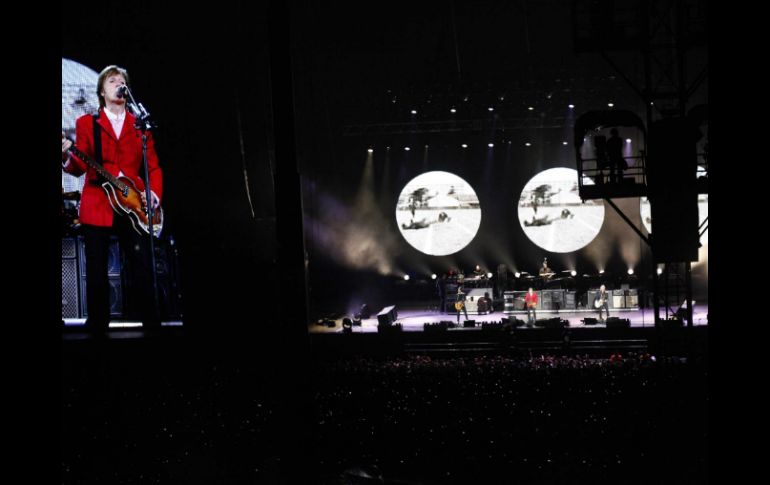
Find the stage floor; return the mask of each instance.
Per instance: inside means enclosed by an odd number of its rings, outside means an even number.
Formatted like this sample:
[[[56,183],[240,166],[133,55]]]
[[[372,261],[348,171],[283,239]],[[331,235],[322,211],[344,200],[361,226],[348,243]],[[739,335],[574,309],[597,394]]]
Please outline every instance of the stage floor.
[[[395,323],[401,324],[404,332],[422,332],[425,323],[437,323],[443,321],[448,321],[457,324],[457,313],[443,313],[422,309],[405,309],[401,310],[397,307],[398,318]],[[600,322],[594,325],[584,325],[583,320],[588,317],[598,319],[598,312],[586,310],[574,311],[540,311],[536,313],[539,320],[548,319],[556,317],[568,321],[568,328],[602,328],[607,325]],[[637,310],[620,310],[610,311],[610,317],[617,317],[623,319],[629,319],[631,327],[643,328],[648,327],[654,327],[653,309],[639,309]],[[478,326],[484,323],[498,323],[507,316],[501,310],[488,314],[482,315],[468,314],[469,320],[474,320]],[[333,333],[342,332],[342,317],[334,320],[335,326],[331,327],[311,323],[308,330],[312,333]],[[693,308],[693,324],[699,326],[708,324],[708,306],[696,304]],[[353,333],[376,333],[378,322],[376,316],[368,319],[363,319],[360,326],[353,326]],[[460,325],[448,330],[457,331],[472,330],[472,328],[465,328],[461,325],[465,319],[461,314]],[[525,311],[515,311],[513,316],[526,322],[527,316]],[[533,331],[537,330],[543,327],[531,327]],[[665,314],[662,310],[660,318],[665,318]],[[521,328],[527,330],[526,326]]]

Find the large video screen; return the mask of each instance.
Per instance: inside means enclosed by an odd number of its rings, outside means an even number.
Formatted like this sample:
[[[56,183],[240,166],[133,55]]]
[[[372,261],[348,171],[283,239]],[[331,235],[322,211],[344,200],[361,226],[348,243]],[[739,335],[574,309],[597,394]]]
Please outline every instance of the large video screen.
[[[576,170],[565,168],[552,168],[539,173],[530,179],[523,189],[518,204],[518,218],[523,231],[529,239],[539,247],[551,252],[564,253],[575,251],[586,246],[598,235],[604,220],[604,208],[603,201],[588,200],[584,203],[580,200],[577,183],[578,177]]]
[[[456,253],[468,245],[475,238],[481,222],[481,209],[477,195],[470,184],[455,174],[441,171],[434,171],[421,174],[408,182],[401,192],[396,209],[396,222],[403,237],[414,248],[426,254],[440,256]]]

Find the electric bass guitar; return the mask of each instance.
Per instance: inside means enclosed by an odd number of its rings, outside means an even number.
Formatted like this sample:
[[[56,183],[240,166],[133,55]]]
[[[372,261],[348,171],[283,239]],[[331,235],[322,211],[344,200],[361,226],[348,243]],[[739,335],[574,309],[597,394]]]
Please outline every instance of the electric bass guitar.
[[[126,176],[115,176],[108,172],[101,164],[78,149],[74,144],[67,150],[76,156],[98,172],[105,180],[101,185],[105,192],[114,211],[118,214],[129,218],[135,230],[140,234],[149,234],[149,220],[147,207],[142,200],[142,193],[137,188],[133,180]],[[159,206],[153,210],[152,227],[152,232],[155,237],[159,237],[163,227],[163,209]]]
[[[594,303],[595,308],[598,309],[602,307],[605,304],[606,300],[607,299],[596,299]]]

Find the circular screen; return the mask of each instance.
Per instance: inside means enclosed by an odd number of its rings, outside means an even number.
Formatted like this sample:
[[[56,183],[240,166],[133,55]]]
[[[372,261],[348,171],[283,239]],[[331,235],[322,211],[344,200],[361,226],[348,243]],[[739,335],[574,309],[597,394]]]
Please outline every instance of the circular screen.
[[[552,168],[539,173],[528,182],[522,191],[518,206],[519,221],[524,232],[531,241],[541,248],[553,252],[564,253],[578,250],[590,243],[598,234],[602,226],[604,218],[604,201],[587,200],[584,204],[579,197],[577,181],[577,170],[565,168]],[[586,180],[587,185],[593,183]]]
[[[406,184],[399,197],[396,210],[396,222],[403,237],[414,248],[426,254],[440,256],[456,253],[468,245],[476,235],[481,221],[481,210],[478,198],[472,187],[460,177],[451,173],[440,171],[422,173]]]

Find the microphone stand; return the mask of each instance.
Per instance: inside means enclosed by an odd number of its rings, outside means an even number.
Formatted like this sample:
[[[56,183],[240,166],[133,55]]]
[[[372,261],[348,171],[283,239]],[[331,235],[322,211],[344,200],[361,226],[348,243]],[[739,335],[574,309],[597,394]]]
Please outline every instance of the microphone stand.
[[[147,144],[148,136],[147,132],[156,126],[150,119],[150,114],[141,103],[137,103],[127,85],[126,85],[125,94],[128,107],[136,119],[134,127],[141,130],[142,134],[142,147],[143,169],[145,183],[146,211],[148,219],[149,239],[150,259],[152,278],[154,302],[154,313],[153,318],[157,317],[160,326],[160,315],[158,293],[156,257],[155,252],[153,220],[155,210],[154,210],[149,172],[147,152]]]

